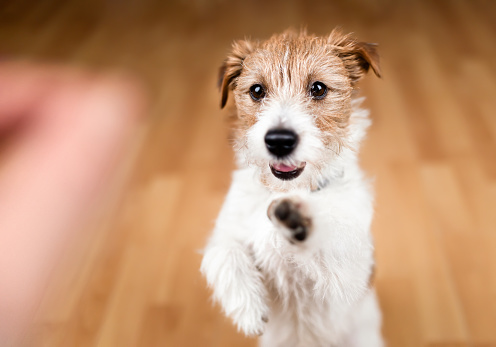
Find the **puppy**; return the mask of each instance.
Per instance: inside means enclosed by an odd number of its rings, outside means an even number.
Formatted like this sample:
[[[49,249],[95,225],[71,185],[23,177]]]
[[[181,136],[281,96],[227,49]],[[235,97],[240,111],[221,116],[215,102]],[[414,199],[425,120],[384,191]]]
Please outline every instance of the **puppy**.
[[[373,347],[383,345],[380,332],[381,316],[374,291],[370,286],[374,265],[373,246],[370,228],[373,211],[373,199],[371,189],[359,166],[357,156],[359,145],[370,123],[367,111],[360,108],[362,98],[357,98],[357,83],[370,68],[380,78],[379,57],[374,44],[359,42],[335,30],[326,38],[288,31],[260,43],[246,40],[236,42],[221,69],[221,106],[225,107],[230,90],[234,96],[235,111],[234,146],[239,169],[234,172],[231,186],[204,254],[201,270],[213,292],[214,299],[220,303],[224,311],[246,335],[261,335],[260,345],[268,347],[360,346]]]

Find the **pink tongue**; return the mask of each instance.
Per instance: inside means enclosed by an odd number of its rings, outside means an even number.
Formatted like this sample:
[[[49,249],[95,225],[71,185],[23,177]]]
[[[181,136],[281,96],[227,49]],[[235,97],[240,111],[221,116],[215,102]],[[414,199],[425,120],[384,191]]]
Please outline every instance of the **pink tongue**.
[[[290,166],[280,163],[282,164],[274,164],[273,167],[275,170],[283,172],[288,172],[296,170],[298,168],[295,166]]]

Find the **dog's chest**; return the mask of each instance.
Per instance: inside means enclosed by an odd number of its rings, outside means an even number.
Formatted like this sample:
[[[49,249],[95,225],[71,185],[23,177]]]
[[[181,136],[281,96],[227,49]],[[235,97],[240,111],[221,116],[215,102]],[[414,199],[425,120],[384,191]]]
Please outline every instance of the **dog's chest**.
[[[268,230],[270,236],[265,239],[266,243],[263,245],[257,245],[254,254],[256,264],[262,274],[266,286],[272,294],[273,298],[278,300],[282,300],[283,304],[287,304],[291,301],[296,300],[299,302],[308,302],[314,299],[314,290],[316,283],[316,277],[322,277],[324,270],[315,259],[298,260],[287,245],[287,241],[280,238],[278,234]]]

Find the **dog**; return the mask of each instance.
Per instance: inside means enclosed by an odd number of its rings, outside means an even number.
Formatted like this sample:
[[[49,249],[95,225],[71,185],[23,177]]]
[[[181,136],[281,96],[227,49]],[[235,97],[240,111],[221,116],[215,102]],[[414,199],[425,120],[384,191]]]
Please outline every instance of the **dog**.
[[[384,346],[381,334],[381,313],[371,281],[374,269],[374,250],[370,227],[373,214],[373,196],[370,184],[359,167],[357,155],[360,144],[370,123],[368,111],[361,108],[362,98],[358,98],[357,83],[370,69],[381,78],[379,59],[376,44],[359,42],[335,29],[327,38],[289,30],[262,42],[243,40],[234,42],[232,50],[221,68],[221,108],[226,105],[230,91],[234,96],[234,110],[233,140],[238,169],[234,171],[231,186],[203,255],[201,270],[213,292],[213,297],[242,332],[249,336],[260,336],[260,346],[269,347],[360,346],[373,347]]]

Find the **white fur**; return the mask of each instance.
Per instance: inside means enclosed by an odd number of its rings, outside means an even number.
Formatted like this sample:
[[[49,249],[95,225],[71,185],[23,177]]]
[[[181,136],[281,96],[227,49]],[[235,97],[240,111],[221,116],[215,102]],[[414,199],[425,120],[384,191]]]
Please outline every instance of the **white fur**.
[[[248,132],[245,146],[237,149],[238,163],[241,168],[234,172],[232,184],[215,226],[213,234],[206,248],[201,269],[213,291],[215,299],[246,335],[261,335],[260,344],[266,347],[358,346],[369,347],[383,346],[380,331],[380,313],[373,290],[367,286],[373,265],[373,246],[370,230],[373,208],[373,198],[370,187],[359,167],[356,152],[369,124],[368,112],[359,108],[361,98],[352,102],[352,112],[347,138],[347,146],[339,150],[326,148],[319,138],[319,130],[314,124],[312,116],[305,113],[298,103],[281,97],[264,104],[258,121]],[[274,160],[265,148],[263,138],[267,131],[278,125],[295,130],[301,139],[297,149],[285,163],[307,163],[302,175],[293,181],[281,181],[270,174],[269,163]],[[304,242],[293,244],[288,241],[288,230],[271,222],[267,216],[269,204],[280,197],[301,200],[312,221],[312,232]],[[269,177],[269,187],[262,184],[260,178],[263,174]],[[322,188],[313,192],[307,187],[315,183]]]

